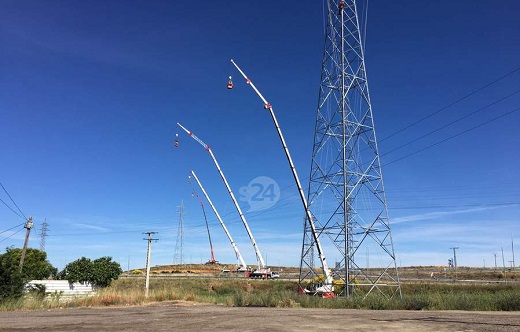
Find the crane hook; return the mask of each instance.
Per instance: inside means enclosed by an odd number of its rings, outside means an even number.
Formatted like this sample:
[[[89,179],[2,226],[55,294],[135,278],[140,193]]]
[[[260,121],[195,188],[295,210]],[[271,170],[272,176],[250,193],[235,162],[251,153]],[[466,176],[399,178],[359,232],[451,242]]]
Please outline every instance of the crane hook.
[[[174,142],[174,146],[175,148],[179,147],[178,134],[176,134],[176,137]]]

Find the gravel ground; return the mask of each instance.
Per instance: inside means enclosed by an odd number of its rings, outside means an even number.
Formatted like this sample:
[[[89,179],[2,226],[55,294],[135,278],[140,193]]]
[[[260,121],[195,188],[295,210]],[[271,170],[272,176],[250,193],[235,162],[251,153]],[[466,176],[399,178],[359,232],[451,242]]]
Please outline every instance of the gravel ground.
[[[80,308],[24,311],[0,312],[0,331],[175,331],[292,331],[416,331],[520,331],[520,312],[478,312],[456,311],[381,311],[338,309],[266,308],[240,308],[185,302],[162,302],[144,306]]]

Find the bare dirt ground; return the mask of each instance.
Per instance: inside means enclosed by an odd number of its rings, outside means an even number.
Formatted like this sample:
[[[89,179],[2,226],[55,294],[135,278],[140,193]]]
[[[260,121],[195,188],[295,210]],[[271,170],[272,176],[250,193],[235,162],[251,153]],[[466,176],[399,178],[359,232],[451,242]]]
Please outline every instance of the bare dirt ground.
[[[144,306],[82,308],[24,311],[0,312],[0,331],[183,331],[287,331],[437,331],[520,331],[520,312],[476,312],[454,311],[381,311],[330,309],[274,308],[237,308],[187,302],[162,302]]]

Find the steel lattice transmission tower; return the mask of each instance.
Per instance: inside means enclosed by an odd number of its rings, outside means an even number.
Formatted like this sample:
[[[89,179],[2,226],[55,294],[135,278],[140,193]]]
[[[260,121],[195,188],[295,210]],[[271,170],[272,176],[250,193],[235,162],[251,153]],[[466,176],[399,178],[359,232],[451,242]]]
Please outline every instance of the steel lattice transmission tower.
[[[184,258],[183,251],[184,234],[183,225],[183,218],[184,208],[183,201],[181,201],[181,205],[177,207],[180,209],[178,210],[179,218],[177,233],[176,242],[174,253],[173,263],[176,264],[183,265]]]
[[[390,297],[401,292],[388,215],[382,173],[375,132],[364,60],[364,52],[355,0],[345,1],[327,0],[328,11],[322,69],[309,183],[308,200],[319,238],[329,262],[336,261],[332,270],[336,285],[335,290],[346,297],[352,294],[368,294],[376,290]],[[310,226],[306,221],[304,228],[300,273],[300,285],[304,285],[323,272],[313,266],[315,246]]]
[[[45,219],[44,224],[43,222],[40,236],[40,249],[41,251],[45,251],[46,238],[48,234],[47,233],[49,229],[48,228],[48,224]]]

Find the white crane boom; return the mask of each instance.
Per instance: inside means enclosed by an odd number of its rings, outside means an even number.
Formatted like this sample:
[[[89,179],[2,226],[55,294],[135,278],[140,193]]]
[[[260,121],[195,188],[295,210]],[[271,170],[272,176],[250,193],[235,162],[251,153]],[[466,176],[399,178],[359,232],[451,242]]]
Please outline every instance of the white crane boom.
[[[223,221],[216,208],[212,202],[209,196],[204,188],[193,170],[189,171],[196,181],[207,200],[212,208],[215,214],[226,234],[235,252],[237,258],[242,266],[243,270],[247,270],[247,266],[240,252],[231,235]]]
[[[260,269],[265,269],[266,267],[265,262],[258,247],[251,231],[243,213],[228,183],[226,178],[217,161],[210,147],[206,144],[200,139],[187,129],[179,123],[177,123],[185,132],[205,148],[209,153],[220,175],[237,210],[249,237],[255,251],[258,263]]]
[[[210,246],[211,257],[209,261],[205,264],[214,264],[218,262],[215,258],[213,248],[209,226],[208,222],[207,217],[202,199],[199,196],[195,190],[194,189],[192,195],[196,196],[197,200],[198,200],[202,210],[208,235],[208,238]]]
[[[314,240],[315,241],[318,253],[322,266],[325,278],[324,287],[322,291],[326,293],[330,293],[333,292],[333,279],[326,260],[314,223],[313,218],[303,191],[300,180],[290,154],[280,127],[277,120],[271,104],[266,100],[253,83],[245,74],[235,62],[231,58],[231,62],[245,79],[247,84],[249,84],[255,92],[260,98],[264,104],[264,108],[269,110],[272,119],[286,155],[291,170],[298,189],[301,201],[305,210],[306,216],[309,222]]]

